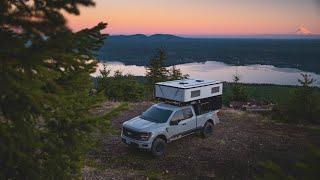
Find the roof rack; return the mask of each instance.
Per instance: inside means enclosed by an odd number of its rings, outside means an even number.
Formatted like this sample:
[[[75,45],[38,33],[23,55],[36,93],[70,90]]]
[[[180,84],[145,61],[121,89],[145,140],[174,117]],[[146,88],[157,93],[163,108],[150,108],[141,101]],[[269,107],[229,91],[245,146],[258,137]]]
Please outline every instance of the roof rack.
[[[196,104],[201,102],[198,100],[187,102],[183,102],[171,100],[162,98],[157,98],[157,100],[163,102],[167,104],[173,105],[181,107],[184,106],[192,105]]]

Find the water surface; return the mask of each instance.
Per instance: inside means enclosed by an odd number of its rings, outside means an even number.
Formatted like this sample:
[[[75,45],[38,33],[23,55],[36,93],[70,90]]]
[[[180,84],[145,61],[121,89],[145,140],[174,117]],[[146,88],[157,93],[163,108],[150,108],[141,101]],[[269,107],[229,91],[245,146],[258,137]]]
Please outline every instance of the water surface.
[[[299,85],[297,78],[301,78],[301,73],[306,73],[310,74],[313,78],[317,80],[314,85],[320,87],[320,75],[315,73],[305,72],[298,69],[290,68],[278,68],[274,66],[270,65],[256,65],[236,66],[228,65],[224,63],[215,61],[208,61],[203,63],[191,63],[176,65],[184,74],[189,74],[190,78],[207,79],[218,80],[230,82],[232,81],[233,75],[237,74],[240,76],[241,82],[246,83],[272,84],[285,85]],[[125,65],[120,62],[106,62],[108,68],[111,69],[111,76],[115,70],[119,70],[126,74],[128,73],[137,76],[145,76],[146,71],[144,66],[130,65]],[[99,76],[99,69],[103,68],[103,64],[99,64],[97,72],[91,75],[95,76]]]

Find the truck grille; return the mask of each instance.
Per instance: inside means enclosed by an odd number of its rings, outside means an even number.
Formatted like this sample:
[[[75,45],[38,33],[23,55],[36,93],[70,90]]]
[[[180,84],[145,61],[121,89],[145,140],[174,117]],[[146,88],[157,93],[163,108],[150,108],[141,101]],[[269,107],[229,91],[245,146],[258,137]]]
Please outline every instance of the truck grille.
[[[134,139],[139,140],[141,136],[140,137],[140,132],[137,132],[133,130],[123,127],[123,135],[130,138]]]

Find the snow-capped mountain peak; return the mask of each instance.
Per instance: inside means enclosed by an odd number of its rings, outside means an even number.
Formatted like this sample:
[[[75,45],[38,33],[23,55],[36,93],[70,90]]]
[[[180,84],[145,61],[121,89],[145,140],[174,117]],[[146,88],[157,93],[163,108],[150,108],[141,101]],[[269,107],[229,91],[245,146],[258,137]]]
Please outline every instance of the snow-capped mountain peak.
[[[310,35],[313,33],[311,31],[304,27],[299,27],[297,31],[296,30],[296,34],[301,35]]]

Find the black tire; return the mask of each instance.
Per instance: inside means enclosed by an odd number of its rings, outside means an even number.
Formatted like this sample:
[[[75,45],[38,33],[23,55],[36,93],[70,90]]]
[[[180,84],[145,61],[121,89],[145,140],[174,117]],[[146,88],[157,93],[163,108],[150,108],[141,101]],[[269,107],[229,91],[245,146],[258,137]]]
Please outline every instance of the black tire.
[[[164,140],[161,138],[157,138],[153,141],[152,145],[151,150],[152,155],[156,157],[159,157],[163,155],[165,151],[166,144],[165,140]]]
[[[212,134],[213,130],[213,124],[211,122],[207,121],[202,129],[201,135],[202,133],[203,138],[206,138]]]

